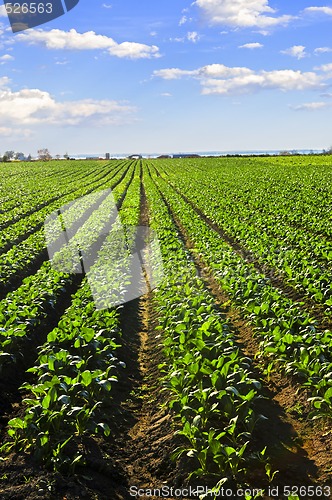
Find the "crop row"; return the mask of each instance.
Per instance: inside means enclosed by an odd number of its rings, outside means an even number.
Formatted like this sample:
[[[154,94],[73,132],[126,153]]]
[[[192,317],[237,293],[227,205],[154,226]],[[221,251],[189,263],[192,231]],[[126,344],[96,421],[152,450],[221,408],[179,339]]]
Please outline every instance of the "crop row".
[[[245,480],[245,474],[248,467],[263,459],[264,449],[253,452],[252,433],[258,420],[265,417],[254,412],[254,404],[260,396],[261,384],[253,375],[250,358],[243,355],[236,343],[232,330],[232,325],[224,318],[215,305],[215,299],[207,290],[201,278],[197,277],[195,266],[178,233],[162,196],[148,173],[144,174],[144,182],[151,224],[158,236],[164,263],[165,279],[154,294],[154,303],[158,312],[159,322],[157,329],[161,331],[165,357],[165,361],[160,367],[164,373],[164,382],[171,395],[170,404],[178,427],[177,434],[182,436],[182,444],[172,453],[175,459],[185,455],[191,459],[192,474],[209,479],[215,482],[219,479],[219,486],[228,480],[240,483]],[[267,472],[271,472],[267,463]]]
[[[164,195],[171,209],[183,226],[188,236],[195,246],[194,250],[211,269],[216,280],[257,328],[257,335],[260,341],[260,350],[265,359],[270,361],[274,367],[281,365],[286,372],[299,377],[305,386],[312,390],[314,411],[318,416],[331,415],[332,403],[332,383],[331,379],[332,363],[332,331],[318,329],[314,320],[295,303],[284,295],[281,291],[272,286],[270,279],[257,271],[253,265],[248,263],[242,258],[208,225],[200,218],[195,210],[165,181],[154,173],[153,178]]]
[[[33,335],[34,330],[46,319],[51,310],[55,310],[61,299],[74,280],[74,274],[66,274],[53,268],[50,262],[46,260],[36,274],[26,278],[18,289],[8,294],[6,298],[0,302],[0,322],[1,326],[0,345],[0,370],[5,366],[8,373],[8,365],[16,364],[19,360],[23,363],[27,342]],[[100,207],[82,226],[75,235],[75,241],[79,241],[84,251],[85,240],[92,244],[94,239],[98,239],[99,234],[95,232],[94,224],[107,224],[110,209],[114,209],[114,199],[118,199],[122,196],[130,182],[133,174],[132,169],[129,169],[126,175],[113,191]]]
[[[17,242],[19,242],[26,238],[31,234],[37,231],[42,227],[46,217],[54,209],[74,199],[79,195],[77,192],[77,186],[80,186],[78,190],[82,190],[82,186],[78,185],[68,191],[66,189],[58,192],[58,194],[53,201],[46,206],[28,216],[23,218],[1,231],[0,242],[0,251],[4,252],[11,246]],[[92,191],[100,185],[97,178],[97,182],[93,183],[92,186],[90,180],[88,183],[85,190],[87,193]],[[109,169],[106,175],[111,175],[113,178],[113,170]],[[103,183],[107,181],[107,178],[103,179]],[[102,177],[106,176],[104,173]]]
[[[21,242],[14,246],[6,253],[0,255],[0,277],[4,287],[13,280],[14,276],[19,274],[29,269],[29,265],[39,256],[45,247],[45,230],[47,233],[46,237],[49,248],[56,239],[51,233],[51,221],[44,221],[43,227],[35,232]],[[59,203],[67,203],[75,197],[79,200],[68,205],[68,209],[62,215],[66,226],[70,234],[75,233],[76,229],[82,222],[89,207],[101,197],[102,193],[92,191],[100,186],[99,180],[94,184],[84,184],[80,187],[77,185],[75,190],[68,195],[63,196],[56,202],[46,208],[44,213],[45,219],[52,209],[58,208]],[[124,173],[121,169],[108,174],[104,179],[105,185],[114,186],[123,178]],[[19,231],[23,228],[18,225],[15,230]],[[18,237],[23,236],[18,233]],[[88,197],[87,193],[91,193]]]
[[[171,178],[173,184],[191,200],[209,219],[242,245],[244,251],[248,256],[253,257],[263,266],[267,266],[278,276],[282,276],[284,282],[293,287],[296,291],[308,296],[323,306],[327,315],[332,314],[332,271],[330,265],[332,254],[332,243],[319,234],[319,227],[311,235],[306,228],[294,226],[293,222],[287,220],[287,214],[296,212],[301,214],[305,205],[299,202],[297,206],[290,207],[277,197],[280,191],[287,194],[288,198],[293,199],[295,187],[291,181],[281,183],[275,171],[272,184],[270,169],[265,166],[265,170],[250,164],[247,168],[234,165],[232,169],[210,169],[209,182],[206,181],[206,174],[194,168],[180,175],[177,167],[166,168],[163,175]],[[329,221],[329,209],[322,220]],[[314,226],[312,220],[309,226],[309,230]],[[229,180],[230,173],[235,173]],[[247,175],[242,174],[244,170]],[[202,194],[202,184],[204,189]]]
[[[331,237],[332,233],[331,208],[329,201],[331,194],[331,179],[330,175],[331,163],[329,158],[320,158],[315,156],[310,163],[310,158],[248,158],[185,160],[181,162],[181,172],[191,173],[194,178],[197,174],[204,186],[215,187],[223,190],[226,196],[232,192],[236,212],[239,203],[248,209],[253,217],[263,214],[275,217],[278,222],[282,219],[286,227],[292,228],[296,227],[303,228],[306,232]],[[163,160],[160,164],[167,165],[167,170],[172,169],[178,171],[180,166],[176,160],[171,162]],[[209,175],[210,184],[207,180],[206,171]]]
[[[41,169],[40,165],[31,167],[27,169],[22,168],[22,180],[17,179],[17,176],[12,176],[6,179],[2,179],[2,188],[9,198],[7,201],[2,200],[0,215],[0,225],[1,229],[13,224],[23,218],[42,208],[53,201],[66,190],[71,189],[71,185],[77,185],[82,182],[94,182],[103,175],[105,174],[106,166],[101,169],[97,166],[90,162],[86,164],[75,165],[69,166],[65,169],[60,165],[55,166],[45,169],[45,164]],[[82,167],[78,170],[78,166]]]
[[[31,395],[23,400],[26,407],[24,417],[12,419],[9,423],[9,431],[10,441],[4,446],[7,451],[13,447],[32,451],[36,459],[57,470],[73,471],[76,465],[84,461],[84,436],[101,434],[107,437],[112,432],[109,425],[112,411],[112,387],[125,365],[116,356],[116,349],[120,347],[121,337],[119,308],[96,310],[89,284],[89,279],[94,272],[94,267],[102,267],[103,277],[108,283],[108,293],[125,294],[125,287],[130,277],[122,272],[123,263],[131,258],[130,250],[125,243],[133,236],[124,232],[122,224],[137,224],[139,216],[139,169],[137,165],[133,179],[125,196],[130,198],[131,209],[116,218],[99,251],[96,264],[92,266],[81,286],[74,296],[70,307],[66,310],[57,327],[48,334],[47,341],[40,347],[36,365],[27,371],[34,375],[34,383],[24,383],[22,388]],[[119,248],[123,251],[120,259],[118,254]]]

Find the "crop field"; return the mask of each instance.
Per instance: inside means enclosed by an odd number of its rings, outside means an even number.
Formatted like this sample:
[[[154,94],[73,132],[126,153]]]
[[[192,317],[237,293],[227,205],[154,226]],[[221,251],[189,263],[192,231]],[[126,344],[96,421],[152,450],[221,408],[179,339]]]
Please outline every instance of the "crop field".
[[[165,498],[304,499],[332,499],[332,156],[303,156],[143,159],[100,161],[59,161],[0,164],[0,499],[96,499]],[[139,241],[141,261],[157,245],[164,273],[153,284],[145,267],[138,278],[133,261]],[[100,306],[91,279],[97,276],[102,280]],[[136,228],[148,227],[155,237],[151,244],[146,230],[143,244]],[[132,297],[125,294],[139,285],[145,291]],[[67,262],[90,263],[74,271]],[[59,244],[62,229],[72,238]],[[116,221],[109,232],[110,218]]]

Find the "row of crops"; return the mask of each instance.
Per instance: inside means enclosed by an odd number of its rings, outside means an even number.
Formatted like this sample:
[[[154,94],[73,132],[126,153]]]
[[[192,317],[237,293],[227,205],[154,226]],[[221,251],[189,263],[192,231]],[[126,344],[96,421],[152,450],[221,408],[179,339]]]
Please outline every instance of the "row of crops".
[[[295,301],[287,297],[283,290],[274,287],[269,276],[258,272],[254,264],[236,252],[232,246],[220,238],[218,234],[182,196],[170,181],[156,172],[155,177],[157,183],[169,202],[171,211],[177,215],[202,259],[213,271],[214,276],[222,288],[227,291],[234,301],[255,326],[260,340],[260,348],[263,358],[284,368],[285,372],[297,376],[303,380],[304,385],[312,389],[315,413],[331,415],[332,393],[332,334],[331,330],[319,327],[316,320],[311,317],[311,310],[303,308],[304,302]],[[324,292],[325,297],[331,298],[332,291],[330,263],[327,259],[324,274],[319,276],[318,288]],[[205,189],[196,199],[198,205],[206,207],[206,216],[210,211],[211,190]],[[235,226],[237,221],[234,211],[223,210],[223,217]],[[182,188],[187,197],[194,188],[193,176]],[[266,233],[259,227],[254,240],[259,243],[267,238]],[[331,299],[328,298],[324,312],[329,319],[331,316]],[[214,206],[214,223],[217,219],[218,207]],[[273,259],[273,246],[270,247],[270,258]],[[248,232],[254,232],[253,226],[248,225]],[[267,216],[263,214],[261,219],[266,220]],[[178,183],[187,176],[183,175]],[[311,233],[308,238],[311,245]],[[330,245],[326,240],[326,249]],[[238,241],[244,243],[239,236]],[[307,275],[312,271],[308,268]],[[224,200],[223,194],[219,197]],[[328,273],[329,279],[325,278]]]
[[[133,250],[137,241],[135,229],[145,218],[157,236],[164,267],[164,279],[148,296],[158,321],[150,335],[161,335],[164,361],[159,365],[161,388],[166,389],[168,410],[173,416],[177,445],[173,448],[172,461],[179,464],[186,457],[189,478],[215,485],[215,495],[225,485],[249,485],[254,472],[266,484],[277,480],[268,444],[258,439],[260,424],[268,418],[260,409],[265,396],[266,375],[277,371],[306,388],[311,409],[309,418],[330,423],[332,408],[332,317],[331,165],[325,157],[253,159],[200,159],[94,162],[58,162],[2,166],[0,225],[0,389],[4,394],[6,385],[20,390],[19,408],[6,413],[2,451],[3,460],[9,460],[13,453],[29,452],[37,462],[52,470],[71,475],[90,462],[86,437],[105,442],[111,451],[117,436],[114,396],[117,383],[128,375],[126,360],[121,358],[123,321],[122,306],[109,307],[110,293],[123,298],[138,276],[124,272],[124,265],[133,265]],[[255,359],[248,356],[242,348],[233,323],[219,305],[205,275],[210,275],[221,291],[252,327],[257,344]],[[96,276],[113,285],[102,288],[104,296],[98,298],[103,307],[97,308],[91,283]],[[70,236],[70,241],[60,245],[63,226]],[[266,371],[257,370],[257,357]],[[82,254],[89,265],[82,269]]]

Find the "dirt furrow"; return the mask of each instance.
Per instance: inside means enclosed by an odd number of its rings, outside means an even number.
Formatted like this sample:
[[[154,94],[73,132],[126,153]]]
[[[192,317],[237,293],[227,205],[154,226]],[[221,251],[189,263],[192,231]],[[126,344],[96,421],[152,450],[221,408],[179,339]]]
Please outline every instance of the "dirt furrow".
[[[118,351],[118,356],[127,361],[127,380],[120,382],[117,391],[122,395],[121,410],[124,420],[121,426],[115,434],[115,449],[113,453],[117,465],[122,472],[122,481],[117,483],[113,484],[112,498],[125,499],[134,497],[130,494],[133,489],[151,489],[159,487],[164,483],[173,482],[176,472],[170,458],[170,454],[174,447],[174,434],[170,415],[164,405],[166,401],[165,393],[161,392],[160,374],[158,366],[163,360],[162,347],[160,343],[160,335],[156,333],[157,317],[153,307],[153,293],[150,289],[146,274],[145,277],[149,290],[147,294],[125,305],[122,317],[122,346]],[[148,226],[149,222],[148,210],[141,169],[141,203],[140,226]]]

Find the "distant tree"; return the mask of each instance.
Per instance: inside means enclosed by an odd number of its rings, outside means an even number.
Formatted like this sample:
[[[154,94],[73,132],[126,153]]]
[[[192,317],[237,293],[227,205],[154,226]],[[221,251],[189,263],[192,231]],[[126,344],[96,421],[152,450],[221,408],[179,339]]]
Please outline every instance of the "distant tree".
[[[67,161],[69,158],[68,152],[67,151],[64,155],[64,157]]]
[[[31,154],[29,154],[26,159],[26,161],[30,161],[29,162],[33,159],[32,158]]]
[[[4,153],[3,160],[4,161],[8,161],[14,158],[15,152],[13,151],[7,151]]]
[[[56,154],[55,157],[58,161],[59,160],[61,156],[59,155],[61,154]]]
[[[47,161],[52,159],[52,157],[48,149],[46,148],[38,150],[38,156],[39,160],[43,161]]]
[[[16,152],[14,156],[14,159],[18,160],[23,161],[26,159],[25,156],[25,154],[21,152]]]

